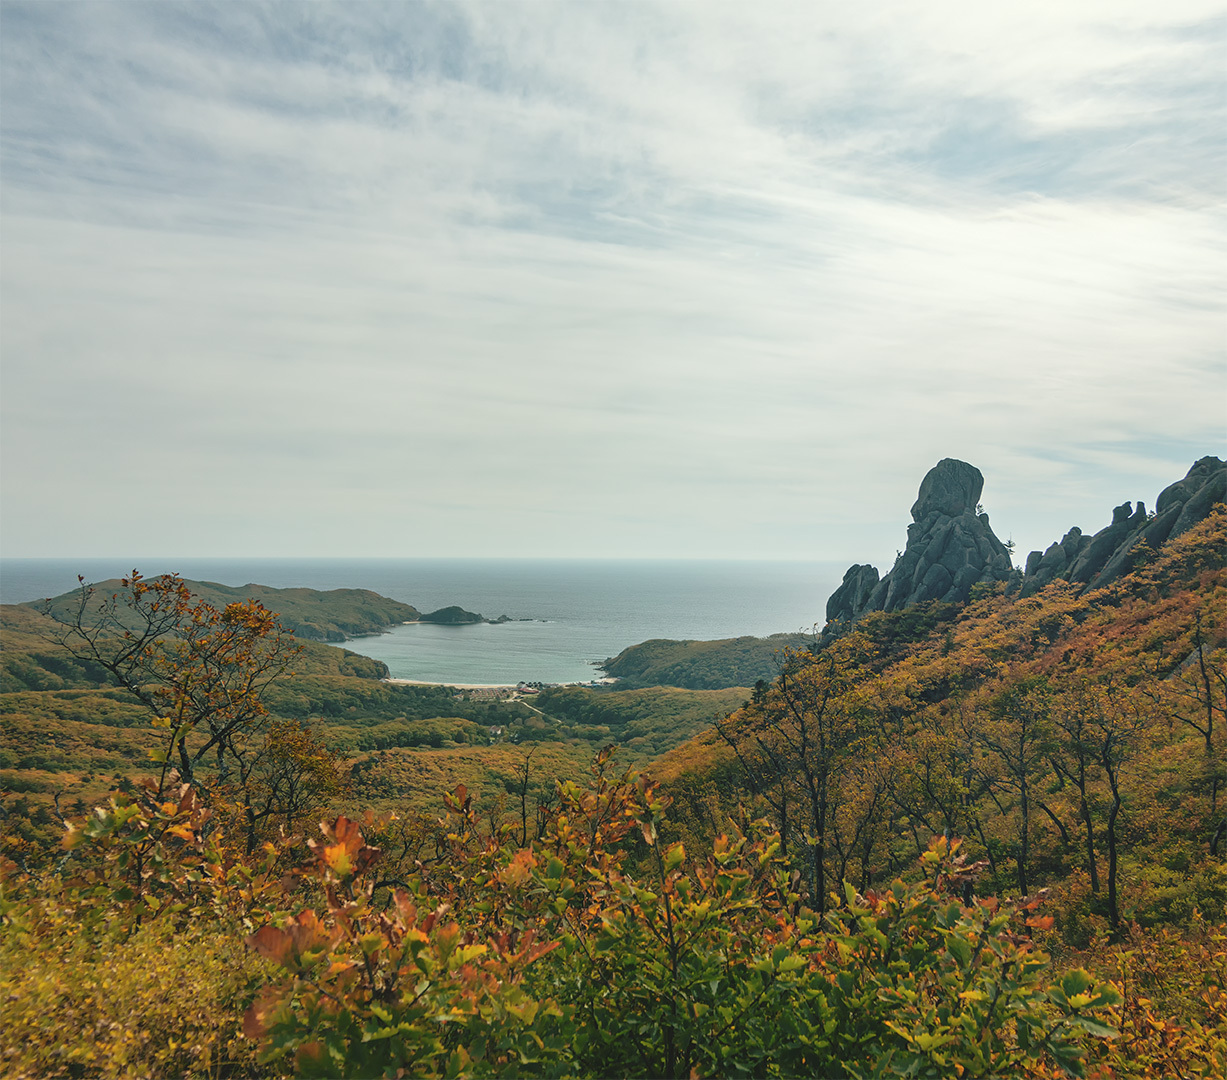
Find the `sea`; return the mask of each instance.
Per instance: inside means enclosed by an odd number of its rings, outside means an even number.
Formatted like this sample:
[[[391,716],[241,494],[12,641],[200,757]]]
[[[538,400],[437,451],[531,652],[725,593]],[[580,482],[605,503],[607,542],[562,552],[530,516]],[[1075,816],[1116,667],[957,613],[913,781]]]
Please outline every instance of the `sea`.
[[[412,605],[424,613],[455,604],[492,620],[504,615],[511,621],[457,626],[411,623],[345,642],[345,648],[384,661],[395,678],[454,685],[585,682],[601,676],[600,663],[632,645],[654,638],[706,640],[784,632],[810,632],[823,626],[826,600],[840,582],[846,565],[827,561],[505,559],[150,559],[134,564],[146,576],[175,571],[186,578],[237,586],[255,582],[270,587],[362,588]],[[114,559],[4,558],[0,560],[0,603],[21,603],[59,595],[76,587],[78,574],[90,582],[123,576],[135,567]]]

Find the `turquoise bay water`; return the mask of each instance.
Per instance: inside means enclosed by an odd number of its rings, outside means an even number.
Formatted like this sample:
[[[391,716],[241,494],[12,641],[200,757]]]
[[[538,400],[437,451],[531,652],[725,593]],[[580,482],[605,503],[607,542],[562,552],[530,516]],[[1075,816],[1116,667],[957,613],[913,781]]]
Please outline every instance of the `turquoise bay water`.
[[[505,614],[514,622],[453,627],[419,623],[348,642],[346,648],[385,661],[394,677],[445,683],[583,682],[599,674],[594,664],[649,638],[708,639],[808,630],[824,621],[825,602],[847,569],[842,563],[782,561],[389,559],[356,560],[258,559],[141,559],[134,563],[146,575],[175,571],[188,578],[238,586],[253,582],[275,587],[365,588],[429,611],[455,603],[492,619]],[[20,603],[62,593],[74,587],[78,572],[91,582],[122,575],[134,567],[116,560],[0,559],[0,602]]]

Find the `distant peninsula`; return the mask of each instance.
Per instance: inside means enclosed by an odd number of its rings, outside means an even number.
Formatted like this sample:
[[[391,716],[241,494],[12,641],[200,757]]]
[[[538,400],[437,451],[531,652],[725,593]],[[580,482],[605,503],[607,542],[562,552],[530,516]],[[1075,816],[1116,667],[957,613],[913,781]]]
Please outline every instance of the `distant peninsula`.
[[[482,615],[468,611],[459,606],[451,605],[426,614],[420,614],[417,621],[442,625],[468,625],[487,622]]]
[[[231,603],[254,600],[277,613],[286,629],[302,640],[338,644],[352,638],[383,633],[395,626],[407,623],[428,623],[447,626],[461,626],[487,623],[495,625],[514,621],[533,621],[529,619],[514,620],[505,614],[491,620],[454,604],[424,614],[412,605],[385,597],[371,590],[346,588],[324,591],[300,587],[278,588],[251,583],[241,586],[229,586],[218,583],[185,579],[184,583],[192,593],[215,607],[222,608]],[[80,592],[75,589],[49,600],[33,601],[21,606],[48,611],[56,618],[69,620],[79,604]],[[91,586],[99,599],[123,591],[122,579],[108,579]]]
[[[497,625],[515,621],[522,622],[534,621],[528,618],[513,619],[505,614],[501,615],[494,619],[488,619],[480,614],[468,611],[458,606],[453,605],[425,614],[419,615],[416,621],[441,625],[457,626],[479,624],[483,623]]]
[[[752,686],[759,680],[772,680],[778,673],[778,658],[783,649],[803,649],[814,640],[812,633],[780,633],[766,637],[742,636],[736,638],[704,641],[690,640],[652,639],[629,647],[598,665],[607,677],[616,679],[619,690],[666,686],[698,690],[710,690]]]
[[[356,637],[385,632],[393,626],[426,618],[414,606],[387,598],[371,590],[357,589],[314,590],[307,588],[276,588],[251,583],[235,587],[213,582],[185,580],[184,584],[197,596],[215,607],[222,608],[231,603],[253,600],[278,613],[282,623],[294,636],[307,641],[338,643]],[[53,616],[62,620],[72,617],[81,594],[75,589],[48,601],[36,601],[22,605],[40,610],[48,608]],[[121,579],[108,579],[92,586],[99,599],[124,590]]]

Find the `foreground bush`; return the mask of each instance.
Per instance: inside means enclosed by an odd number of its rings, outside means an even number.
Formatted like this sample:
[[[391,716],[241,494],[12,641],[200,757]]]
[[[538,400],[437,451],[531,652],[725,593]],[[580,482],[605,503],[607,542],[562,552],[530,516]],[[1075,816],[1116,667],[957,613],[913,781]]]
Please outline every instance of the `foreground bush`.
[[[991,1077],[1222,1075],[1227,1061],[1227,951],[1221,930],[1202,926],[1190,938],[1136,931],[1132,940],[1088,953],[1094,971],[1056,971],[1032,940],[1053,926],[1035,900],[1010,908],[990,899],[959,903],[978,868],[966,866],[955,841],[935,840],[920,861],[919,880],[860,895],[848,886],[822,918],[803,905],[797,876],[780,857],[778,839],[763,823],[746,824],[698,858],[657,838],[667,801],[635,774],[614,777],[602,755],[589,788],[561,785],[559,813],[531,844],[516,843],[511,830],[483,831],[463,788],[451,796],[437,847],[394,866],[368,841],[387,829],[338,819],[305,847],[289,838],[252,855],[228,846],[189,788],[163,803],[152,785],[101,809],[69,832],[64,871],[35,880],[8,870],[0,903],[0,1065],[15,1076],[706,1076]]]
[[[1108,1019],[1120,1032],[1120,1038],[1093,1048],[1091,1073],[1128,1080],[1162,1076],[1211,1079],[1227,1076],[1227,927],[1197,921],[1184,933],[1169,927],[1145,930],[1133,923],[1124,941],[1089,951],[1090,966],[1116,985],[1123,1000],[1108,1010]]]
[[[177,928],[162,920],[138,929],[131,936],[102,945],[79,932],[70,909],[63,909],[59,916],[31,933],[4,933],[0,941],[0,1072],[9,1077],[203,1077],[244,1075],[254,1063],[253,1047],[242,1036],[239,1017],[263,966],[236,937],[208,929]]]
[[[612,781],[599,766],[593,789],[562,786],[562,812],[540,841],[524,848],[500,836],[482,836],[461,789],[452,799],[447,872],[417,874],[386,903],[379,902],[371,871],[380,858],[355,825],[341,818],[316,845],[311,873],[325,885],[325,909],[272,921],[249,939],[253,948],[282,967],[284,977],[262,990],[245,1028],[261,1042],[260,1061],[291,1062],[296,1073],[309,1076],[435,1075],[590,1076],[1034,1076],[1084,1073],[1089,1043],[1116,1034],[1100,1017],[1121,998],[1114,987],[1079,970],[1054,980],[1046,955],[1031,947],[1024,923],[1051,923],[986,901],[964,907],[947,895],[969,875],[953,845],[938,839],[923,858],[925,881],[861,897],[850,889],[825,926],[803,906],[773,837],[757,826],[720,841],[707,859],[690,860],[680,844],[664,849],[655,831],[665,808],[653,786],[631,775]]]
[[[268,972],[268,965],[243,945],[246,924],[264,920],[280,896],[277,851],[271,847],[247,859],[226,847],[220,830],[209,831],[211,815],[187,785],[161,792],[152,780],[129,795],[119,794],[67,831],[62,871],[30,877],[9,860],[0,860],[0,1072],[18,1077],[225,1077],[250,1075],[256,1054],[241,1032],[241,1013]]]

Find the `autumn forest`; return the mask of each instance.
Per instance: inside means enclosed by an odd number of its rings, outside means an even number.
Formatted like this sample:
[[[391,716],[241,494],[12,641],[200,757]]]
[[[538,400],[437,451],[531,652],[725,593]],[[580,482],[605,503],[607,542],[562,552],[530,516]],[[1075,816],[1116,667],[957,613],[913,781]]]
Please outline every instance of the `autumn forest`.
[[[767,675],[750,682],[751,642],[692,650],[693,680],[670,652],[670,685],[630,679],[609,689],[554,687],[527,699],[386,683],[381,665],[326,643],[327,625],[296,635],[260,598],[205,596],[177,577],[131,577],[56,602],[4,608],[0,1060],[10,1076],[467,1076],[1212,1077],[1227,1073],[1227,510],[1223,505],[1157,547],[1138,542],[1121,574],[1102,587],[1058,579],[1025,591],[1016,579],[976,584],[966,602],[931,600],[864,614],[821,635],[774,641]]]

